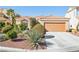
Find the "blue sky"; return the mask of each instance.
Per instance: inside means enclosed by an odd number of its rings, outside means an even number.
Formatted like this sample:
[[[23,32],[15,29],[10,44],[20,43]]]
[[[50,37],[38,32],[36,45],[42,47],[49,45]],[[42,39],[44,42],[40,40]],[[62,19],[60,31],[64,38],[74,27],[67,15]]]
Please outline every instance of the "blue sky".
[[[15,10],[15,12],[16,12],[22,15],[23,16],[47,16],[51,15],[54,16],[64,16],[66,12],[68,9],[68,7],[66,6],[0,6],[0,8],[11,8]]]

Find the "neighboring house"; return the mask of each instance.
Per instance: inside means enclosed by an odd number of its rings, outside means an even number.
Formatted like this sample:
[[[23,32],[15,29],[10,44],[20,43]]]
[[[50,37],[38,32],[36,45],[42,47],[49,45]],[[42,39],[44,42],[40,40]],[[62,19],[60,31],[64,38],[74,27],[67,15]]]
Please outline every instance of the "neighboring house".
[[[16,17],[16,24],[21,24],[21,22],[28,23],[28,19],[25,17]]]
[[[59,16],[37,16],[36,19],[41,20],[44,24],[46,31],[53,32],[66,32],[64,31],[68,30],[68,22],[69,18],[67,18]]]
[[[21,22],[26,23],[27,24],[29,29],[31,28],[30,23],[30,18],[32,17],[28,16],[20,16],[22,17],[17,17],[16,20],[16,24],[21,24]]]
[[[68,25],[69,29],[71,28],[74,29],[77,29],[77,26],[79,22],[79,17],[78,13],[79,7],[70,7],[67,11],[66,15],[65,16],[65,17],[70,18],[69,21],[69,27]]]

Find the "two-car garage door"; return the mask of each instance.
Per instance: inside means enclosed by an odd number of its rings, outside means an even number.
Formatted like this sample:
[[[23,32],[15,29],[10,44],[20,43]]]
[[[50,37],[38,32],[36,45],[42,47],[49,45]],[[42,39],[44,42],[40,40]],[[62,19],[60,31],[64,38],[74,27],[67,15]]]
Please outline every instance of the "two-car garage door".
[[[50,31],[57,32],[65,32],[66,31],[65,26],[65,22],[61,23],[63,22],[59,23],[53,23],[47,22],[46,24],[45,22],[45,27],[46,31],[52,32]]]

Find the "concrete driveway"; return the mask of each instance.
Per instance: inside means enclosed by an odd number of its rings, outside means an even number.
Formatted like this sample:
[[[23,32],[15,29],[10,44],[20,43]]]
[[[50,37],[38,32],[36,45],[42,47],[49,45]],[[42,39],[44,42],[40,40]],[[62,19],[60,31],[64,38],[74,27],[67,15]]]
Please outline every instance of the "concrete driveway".
[[[47,32],[45,36],[45,38],[47,46],[47,51],[56,51],[54,52],[59,51],[59,52],[63,51],[65,52],[66,51],[79,51],[79,37],[66,32]]]

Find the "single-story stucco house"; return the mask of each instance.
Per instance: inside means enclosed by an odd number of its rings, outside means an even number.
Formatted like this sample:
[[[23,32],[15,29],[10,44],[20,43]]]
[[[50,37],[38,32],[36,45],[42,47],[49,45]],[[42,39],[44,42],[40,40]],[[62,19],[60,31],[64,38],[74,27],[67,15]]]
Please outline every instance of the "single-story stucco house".
[[[69,7],[69,8],[65,14],[65,16],[64,17],[58,16],[38,16],[36,17],[37,19],[42,21],[44,24],[45,28],[48,32],[49,31],[53,32],[51,31],[56,32],[65,32],[70,29],[75,29],[76,31],[79,27],[79,7],[77,6],[71,6],[73,7]]]
[[[66,32],[67,29],[68,31],[68,26],[69,18],[58,16],[37,16],[36,18],[44,23],[44,24],[46,31],[51,32]]]

